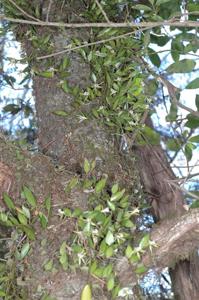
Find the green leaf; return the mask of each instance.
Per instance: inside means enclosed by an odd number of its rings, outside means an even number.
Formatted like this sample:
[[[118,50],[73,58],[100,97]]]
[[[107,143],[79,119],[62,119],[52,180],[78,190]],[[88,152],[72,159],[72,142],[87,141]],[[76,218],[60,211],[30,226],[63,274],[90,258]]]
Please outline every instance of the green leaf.
[[[45,295],[42,296],[41,300],[57,300],[57,298],[50,296],[45,294]]]
[[[195,200],[190,206],[191,209],[195,208],[199,208],[199,200]]]
[[[156,6],[159,6],[163,4],[171,1],[172,0],[157,0],[156,2]]]
[[[100,193],[105,187],[107,179],[105,178],[103,178],[99,181],[98,181],[95,187],[95,191],[96,193]]]
[[[79,208],[75,208],[72,214],[73,217],[78,217],[82,215],[82,210]]]
[[[123,189],[123,190],[116,193],[111,196],[110,200],[112,201],[116,201],[120,200],[123,196],[125,192],[125,189]]]
[[[0,296],[2,297],[7,296],[5,295],[8,293],[4,292],[4,290],[0,289]]]
[[[128,259],[132,256],[133,252],[133,250],[131,246],[129,245],[128,245],[125,251],[125,255]]]
[[[8,218],[7,214],[6,214],[2,212],[0,212],[0,220],[3,222],[7,222]]]
[[[95,260],[90,266],[89,270],[91,274],[95,274],[94,273],[97,268],[97,261]]]
[[[150,59],[154,66],[155,65],[156,67],[160,67],[161,63],[161,61],[158,54],[152,49],[148,47],[148,55]]]
[[[147,270],[147,269],[144,265],[140,264],[142,265],[139,265],[135,271],[136,274],[142,274],[146,272]]]
[[[54,113],[52,114],[59,116],[65,117],[69,115],[69,113],[63,110],[56,110],[51,112]]]
[[[22,207],[22,212],[29,220],[31,216],[30,211],[27,207],[23,206]]]
[[[151,39],[151,43],[157,44],[157,45],[161,47],[165,45],[170,39],[168,36],[164,35],[156,35],[152,34],[150,35]]]
[[[103,277],[106,278],[111,275],[111,274],[113,270],[113,265],[112,264],[108,264],[104,269],[103,273]]]
[[[78,183],[78,181],[79,181],[77,177],[73,177],[69,182],[64,191],[66,192],[66,193],[71,191]]]
[[[177,117],[177,111],[178,113],[177,105],[176,105],[172,103],[170,107],[170,111],[168,115],[166,116],[166,120],[170,122],[176,121]]]
[[[113,244],[115,240],[113,235],[111,231],[108,231],[107,236],[106,234],[105,240],[106,244],[110,246],[111,245]]]
[[[87,175],[90,171],[91,167],[89,162],[86,158],[84,161],[84,170]]]
[[[177,140],[173,139],[168,139],[166,143],[166,145],[168,149],[168,150],[173,151],[179,151],[181,147],[181,145],[178,141],[177,143]]]
[[[113,185],[111,190],[112,194],[115,194],[118,190],[119,187],[118,184],[115,184]]]
[[[45,229],[47,226],[48,222],[48,218],[41,212],[39,212],[39,217],[40,223],[42,228]]]
[[[154,4],[155,0],[149,0],[149,1],[151,4],[152,6]]]
[[[12,200],[7,193],[4,192],[3,195],[3,199],[7,207],[11,210],[15,210],[15,206]]]
[[[115,204],[109,201],[107,201],[107,203],[109,207],[112,211],[115,211],[116,207]]]
[[[23,213],[18,212],[17,214],[19,222],[24,225],[27,225],[28,223],[28,221],[26,217]]]
[[[21,253],[21,259],[23,259],[28,253],[30,249],[30,245],[28,241],[27,243],[25,243],[22,247],[20,255]]]
[[[197,78],[195,79],[189,83],[186,87],[186,89],[195,89],[199,88],[199,78]]]
[[[25,231],[25,233],[30,240],[35,240],[35,232],[33,228],[29,226],[25,226],[25,225],[20,224],[16,226],[18,227],[17,228],[21,229],[24,233]]]
[[[82,293],[81,294],[81,300],[92,300],[92,295],[91,288],[89,284],[87,284],[83,289]]]
[[[190,128],[193,129],[198,128],[199,126],[199,117],[194,116],[191,114],[190,113],[187,117],[188,120],[185,124],[185,126]]]
[[[61,244],[60,251],[60,256],[59,260],[62,266],[65,271],[68,269],[68,256],[66,250],[66,243],[65,241]]]
[[[64,208],[63,212],[64,210],[64,215],[68,217],[71,217],[72,215],[72,213],[70,209],[68,208]]]
[[[6,112],[13,114],[11,115],[15,115],[20,111],[21,111],[22,108],[18,105],[14,104],[9,104],[3,107],[3,112],[7,113]]]
[[[51,206],[51,197],[49,196],[45,199],[44,203],[46,210],[47,208],[48,216],[50,214]]]
[[[113,254],[113,252],[114,252],[112,247],[108,247],[105,252],[105,254],[106,258],[110,258]]]
[[[195,143],[199,143],[199,135],[198,135],[191,137],[189,140],[190,142]]]
[[[37,75],[45,78],[53,78],[54,76],[54,70],[49,70],[41,72],[36,72]]]
[[[135,6],[134,4],[133,9],[146,11],[150,11],[153,9],[145,5],[139,4],[136,5]]]
[[[129,219],[125,219],[122,221],[122,225],[127,228],[135,228],[135,224],[130,220]]]
[[[185,152],[185,155],[187,159],[187,161],[190,161],[192,157],[192,150],[194,149],[194,145],[191,143],[187,143],[185,146],[185,150],[184,148]]]
[[[70,92],[70,88],[67,81],[65,81],[61,83],[61,87],[65,93],[69,93]]]
[[[180,52],[184,51],[183,50],[183,46],[181,42],[182,41],[176,38],[172,40],[171,45],[171,55],[173,59],[176,63],[177,60],[178,62],[180,58]]]
[[[199,111],[199,95],[196,95],[195,100],[195,104],[197,108],[197,111]]]
[[[193,71],[194,67],[195,67],[196,63],[194,60],[190,59],[183,59],[183,60],[175,62],[168,67],[165,71],[168,73],[187,73]]]
[[[144,135],[145,136],[146,136],[148,142],[152,145],[158,145],[160,142],[160,135],[151,128],[147,126],[145,126],[142,131]]]
[[[36,198],[34,196],[32,192],[28,187],[24,186],[23,191],[23,193],[28,203],[34,208],[36,207],[37,203]]]
[[[146,234],[141,240],[139,244],[140,248],[143,249],[147,248],[149,245],[150,238],[149,234]]]
[[[51,259],[45,263],[44,266],[44,270],[47,271],[51,271],[53,267],[53,259]]]
[[[107,290],[110,291],[114,288],[115,282],[114,277],[112,276],[108,279],[107,284]]]

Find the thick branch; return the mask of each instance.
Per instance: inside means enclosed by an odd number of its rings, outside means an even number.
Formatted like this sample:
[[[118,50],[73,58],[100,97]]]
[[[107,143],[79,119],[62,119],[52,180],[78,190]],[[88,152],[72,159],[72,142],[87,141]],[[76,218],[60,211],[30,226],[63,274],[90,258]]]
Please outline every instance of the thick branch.
[[[157,247],[152,250],[151,256],[148,251],[143,258],[143,262],[146,266],[151,268],[153,267],[162,268],[174,266],[176,262],[182,259],[188,258],[198,247],[199,243],[199,209],[195,209],[190,211],[184,215],[180,217],[166,220],[159,224],[152,230],[151,235],[151,239],[156,243]]]

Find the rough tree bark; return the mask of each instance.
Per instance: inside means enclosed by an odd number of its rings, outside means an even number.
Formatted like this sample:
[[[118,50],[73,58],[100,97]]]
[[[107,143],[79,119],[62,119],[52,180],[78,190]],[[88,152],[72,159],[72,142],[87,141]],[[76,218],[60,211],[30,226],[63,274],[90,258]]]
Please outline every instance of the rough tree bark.
[[[176,178],[167,160],[164,152],[160,146],[152,146],[148,145],[139,147],[136,151],[139,158],[139,168],[142,181],[152,207],[152,213],[156,221],[161,221],[161,220],[174,218],[181,215],[185,211],[183,195],[179,188],[173,186],[170,182]],[[185,300],[192,299],[197,300],[199,296],[199,271],[197,267],[199,259],[197,251],[194,255],[190,256],[190,258],[185,256],[187,260],[178,262],[170,271],[173,288],[176,299]],[[152,128],[152,121],[148,118],[146,122]],[[181,247],[178,251],[182,251]],[[184,248],[186,246],[182,244]]]
[[[137,174],[133,154],[121,156],[114,141],[113,136],[109,130],[95,121],[87,121],[80,123],[77,116],[80,111],[89,111],[91,108],[89,104],[74,110],[73,97],[65,93],[57,86],[58,78],[49,79],[34,77],[33,84],[35,95],[39,134],[38,138],[40,151],[45,153],[30,159],[25,152],[23,163],[19,162],[17,157],[13,158],[13,153],[4,150],[1,143],[2,154],[1,159],[4,165],[4,173],[8,175],[3,190],[9,190],[14,197],[19,193],[22,183],[31,186],[40,201],[51,192],[54,205],[60,205],[64,203],[73,207],[87,207],[87,196],[77,191],[73,195],[72,199],[66,197],[62,190],[72,174],[81,174],[81,168],[84,157],[97,160],[97,170],[99,178],[103,173],[107,174],[112,181],[119,182],[126,185],[131,191]],[[68,226],[53,227],[44,248],[40,246],[45,234],[39,232],[38,237],[39,243],[33,247],[33,251],[29,259],[30,266],[34,266],[34,270],[27,267],[27,273],[29,277],[26,282],[29,289],[29,297],[39,297],[39,289],[44,288],[50,292],[53,291],[53,296],[60,300],[65,299],[75,300],[79,299],[81,289],[87,281],[84,274],[67,274],[61,271],[55,274],[47,274],[43,271],[42,264],[45,258],[53,257],[56,250],[56,241],[61,242],[63,237],[67,240],[73,230],[73,223]],[[168,182],[175,178],[165,158],[165,154],[159,146],[151,147],[142,145],[136,151],[139,161],[139,171],[147,194],[149,194],[155,217],[159,220],[167,218],[180,217],[184,212],[182,195],[178,190],[171,187]],[[182,300],[197,300],[199,293],[197,285],[198,271],[197,265],[198,257],[194,255],[194,260],[179,262],[170,273],[174,283],[174,290],[178,298]],[[71,61],[69,81],[70,86],[85,87],[89,81],[89,66],[84,63],[77,54],[73,53],[69,55]],[[61,50],[70,43],[71,37],[87,37],[89,33],[79,30],[50,30],[51,37],[56,51]],[[72,1],[70,11],[66,18],[70,16],[75,20],[82,9],[81,1]],[[54,1],[48,18],[53,18],[61,12],[60,1]],[[70,113],[68,118],[61,118],[51,113],[56,110],[64,110]],[[64,172],[56,171],[49,157],[55,159],[58,164],[64,166]],[[93,299],[108,299],[102,290],[98,290]],[[30,43],[26,40],[25,48],[29,55],[32,51]],[[43,18],[47,15],[48,1],[44,1]],[[143,257],[146,265],[151,266],[150,257]],[[37,34],[42,34],[46,29],[38,28]],[[197,220],[193,226],[197,231],[198,227]],[[30,1],[31,6],[39,1]],[[162,231],[167,224],[163,222]],[[53,223],[57,218],[55,213]],[[42,67],[42,62],[37,66]],[[9,164],[9,159],[13,165]],[[194,218],[198,220],[198,215]]]

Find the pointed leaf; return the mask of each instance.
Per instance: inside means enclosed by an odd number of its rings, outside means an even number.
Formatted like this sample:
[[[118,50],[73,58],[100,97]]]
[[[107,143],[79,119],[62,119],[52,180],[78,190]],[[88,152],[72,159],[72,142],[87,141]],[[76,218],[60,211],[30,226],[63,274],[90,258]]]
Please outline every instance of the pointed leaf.
[[[136,5],[135,6],[134,4],[133,9],[146,11],[150,11],[153,10],[149,7],[145,5],[139,4]]]
[[[190,142],[195,143],[199,143],[199,135],[198,135],[191,137],[189,140]]]
[[[141,240],[139,244],[140,248],[143,249],[147,248],[149,245],[149,240],[150,242],[149,236],[150,238],[149,234],[146,234]]]
[[[114,288],[115,282],[114,278],[115,277],[111,276],[108,281],[107,284],[107,290],[110,291]]]
[[[99,181],[98,181],[95,187],[95,189],[96,193],[97,193],[101,192],[104,188],[106,184],[106,180],[108,179],[105,178],[103,178]]]
[[[51,206],[51,197],[50,196],[46,198],[44,202],[45,206],[46,210],[47,208],[48,216],[50,214]]]
[[[109,246],[113,244],[114,242],[114,237],[111,231],[108,231],[108,232],[105,239],[107,245],[109,245]]]
[[[116,193],[111,196],[110,200],[113,201],[117,201],[121,199],[125,192],[125,189],[123,189],[123,190]]]
[[[63,110],[56,110],[51,112],[54,113],[52,114],[59,116],[65,117],[69,115],[69,113]]]
[[[7,193],[4,192],[3,195],[3,199],[7,207],[11,210],[15,210],[15,206],[12,200]]]
[[[160,6],[160,5],[171,1],[172,0],[157,0],[156,5],[156,6]]]
[[[90,163],[86,158],[84,161],[84,170],[86,174],[88,174],[91,168]]]
[[[87,284],[83,289],[82,293],[81,294],[81,300],[92,300],[92,295],[91,288],[89,284]]]
[[[29,204],[34,208],[36,207],[37,203],[36,199],[33,194],[32,192],[28,187],[24,186],[23,192],[26,199]]]
[[[187,73],[193,71],[194,67],[195,67],[196,63],[194,60],[190,59],[183,59],[183,60],[175,62],[168,67],[165,71],[168,73]]]
[[[196,95],[195,100],[195,104],[197,108],[197,111],[199,111],[199,95]]]
[[[21,253],[21,259],[23,259],[28,253],[30,249],[30,245],[28,241],[27,243],[26,243],[22,246]]]
[[[195,89],[199,88],[199,78],[197,78],[195,79],[189,83],[186,87],[186,89]]]
[[[190,113],[187,117],[188,120],[185,124],[185,126],[190,128],[193,129],[198,128],[199,126],[199,118],[195,116],[194,116],[191,114]]]

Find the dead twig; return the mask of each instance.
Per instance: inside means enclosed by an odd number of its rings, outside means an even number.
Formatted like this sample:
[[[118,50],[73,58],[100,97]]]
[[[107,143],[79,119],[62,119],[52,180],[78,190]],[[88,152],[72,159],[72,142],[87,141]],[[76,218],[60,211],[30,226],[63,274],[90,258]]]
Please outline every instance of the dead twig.
[[[27,17],[37,22],[38,24],[38,22],[42,22],[42,21],[29,14],[20,7],[12,0],[7,0],[11,3],[21,12]]]
[[[111,23],[109,19],[102,6],[98,0],[95,0],[96,3],[104,17],[107,22],[107,23]]]

